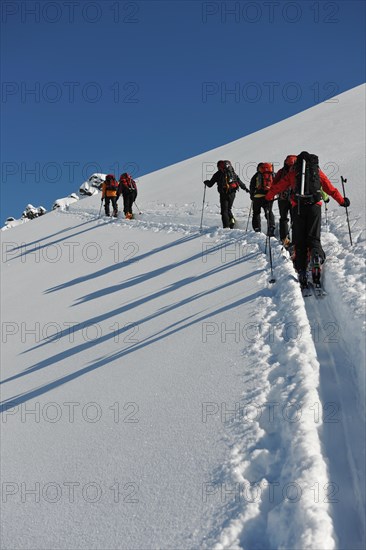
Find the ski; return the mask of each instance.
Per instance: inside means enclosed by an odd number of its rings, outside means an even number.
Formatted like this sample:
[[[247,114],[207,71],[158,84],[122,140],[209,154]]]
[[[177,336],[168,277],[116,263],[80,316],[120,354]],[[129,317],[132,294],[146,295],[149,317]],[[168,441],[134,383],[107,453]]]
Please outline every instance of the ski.
[[[310,282],[309,284],[312,288],[314,295],[318,298],[323,298],[328,295],[322,286],[321,283],[314,283]]]
[[[301,287],[300,286],[302,295],[305,299],[305,297],[309,297],[313,295],[313,293],[311,288],[309,284],[305,287]]]

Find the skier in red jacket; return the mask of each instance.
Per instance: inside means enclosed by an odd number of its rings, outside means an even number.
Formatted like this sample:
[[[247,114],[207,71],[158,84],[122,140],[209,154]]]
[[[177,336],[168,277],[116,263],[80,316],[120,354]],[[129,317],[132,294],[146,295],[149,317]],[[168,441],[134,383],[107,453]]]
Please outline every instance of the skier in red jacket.
[[[278,199],[278,204],[280,215],[279,225],[280,233],[280,238],[282,242],[286,247],[290,245],[289,228],[288,224],[289,220],[289,213],[292,221],[292,216],[290,198],[290,191],[291,190],[287,189],[280,193]],[[276,185],[277,183],[287,175],[289,171],[293,170],[296,162],[297,157],[294,155],[288,155],[285,160],[282,168],[280,168],[273,179],[272,186]]]
[[[320,284],[320,264],[325,260],[320,241],[321,225],[321,202],[320,187],[340,205],[347,208],[350,204],[349,198],[342,196],[318,166],[318,158],[306,152],[302,152],[298,155],[294,170],[289,172],[275,184],[271,188],[265,196],[265,200],[272,201],[277,194],[290,190],[290,199],[292,207],[293,233],[292,241],[295,246],[295,257],[294,264],[299,276],[299,282],[303,288],[308,286],[307,279],[307,265],[310,257],[313,268],[313,283]],[[311,169],[311,163],[315,162],[315,173],[311,177],[318,176],[318,188],[317,195],[307,195],[305,200],[297,191],[299,183],[302,177],[302,163],[305,159]]]

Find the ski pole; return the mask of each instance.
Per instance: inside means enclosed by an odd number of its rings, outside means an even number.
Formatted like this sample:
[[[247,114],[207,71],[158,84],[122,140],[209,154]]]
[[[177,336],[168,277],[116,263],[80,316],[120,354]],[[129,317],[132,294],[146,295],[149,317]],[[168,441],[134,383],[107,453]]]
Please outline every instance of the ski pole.
[[[273,206],[273,202],[272,200],[269,204],[268,209],[265,213],[266,213],[267,223],[267,236],[270,236],[271,230],[270,221],[270,217],[272,210]],[[265,251],[265,255],[267,252],[267,240],[266,238]],[[270,245],[269,248],[270,250]]]
[[[203,216],[204,206],[205,202],[206,186],[205,184],[204,186],[203,202],[202,207],[201,218],[200,227],[200,231],[202,230]]]
[[[139,208],[135,200],[134,203],[138,211],[139,215],[143,214],[142,213]]]
[[[98,215],[98,220],[100,218],[102,206],[103,204],[103,199],[102,197],[101,202],[100,209]]]
[[[349,219],[348,211],[348,207],[346,205],[345,210],[346,210],[347,222],[348,226],[350,241],[352,247],[353,244],[352,239],[350,226]],[[343,176],[341,176],[342,185],[343,191],[343,196],[345,199],[345,188],[344,184],[347,183],[347,179],[343,178]]]
[[[249,221],[252,209],[252,204],[253,204],[251,200],[250,208],[249,210],[247,223],[245,231],[247,232],[249,223]]]
[[[328,227],[328,206],[327,202],[324,202],[325,208],[325,220],[326,230],[328,233],[329,228]]]
[[[271,236],[269,235],[268,234],[268,239],[269,255],[270,261],[271,277],[269,281],[269,283],[273,284],[276,281],[273,274],[273,267],[272,256],[270,240]]]

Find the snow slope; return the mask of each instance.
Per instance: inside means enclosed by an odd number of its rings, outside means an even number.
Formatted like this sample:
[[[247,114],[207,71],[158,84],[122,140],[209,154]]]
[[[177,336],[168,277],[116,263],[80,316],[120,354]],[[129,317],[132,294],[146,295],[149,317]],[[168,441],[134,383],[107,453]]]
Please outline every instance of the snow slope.
[[[1,388],[2,418],[2,548],[189,549],[193,548],[296,549],[360,549],[365,547],[365,474],[364,219],[364,85],[276,125],[140,179],[138,205],[144,211],[134,220],[97,218],[101,196],[88,197],[70,206],[68,212],[52,212],[2,234],[2,365]],[[219,157],[230,158],[247,181],[259,161],[272,160],[280,165],[287,154],[305,149],[319,153],[321,164],[338,187],[340,174],[348,178],[347,192],[354,245],[350,248],[344,209],[331,201],[322,239],[328,258],[325,275],[328,297],[302,299],[291,262],[276,240],[271,240],[276,284],[269,285],[269,264],[264,235],[245,230],[249,205],[247,194],[240,192],[235,203],[239,229],[221,230],[216,190],[207,190],[203,229],[199,232],[203,184]]]

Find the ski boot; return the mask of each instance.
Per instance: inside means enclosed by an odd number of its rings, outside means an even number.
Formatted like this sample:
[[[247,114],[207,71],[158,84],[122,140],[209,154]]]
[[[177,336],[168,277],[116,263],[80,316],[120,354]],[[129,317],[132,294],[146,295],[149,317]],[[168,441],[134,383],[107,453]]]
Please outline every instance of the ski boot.
[[[298,274],[298,278],[300,285],[301,289],[308,289],[309,287],[307,274],[306,270],[302,271],[299,271]]]
[[[312,280],[314,285],[316,286],[320,286],[321,282],[321,262],[320,258],[318,254],[314,254],[313,258],[312,259]]]
[[[230,220],[229,228],[232,229],[233,229],[236,223],[236,220],[233,216]]]
[[[285,249],[289,249],[290,245],[291,247],[291,242],[288,236],[283,239],[282,240],[282,244]]]

